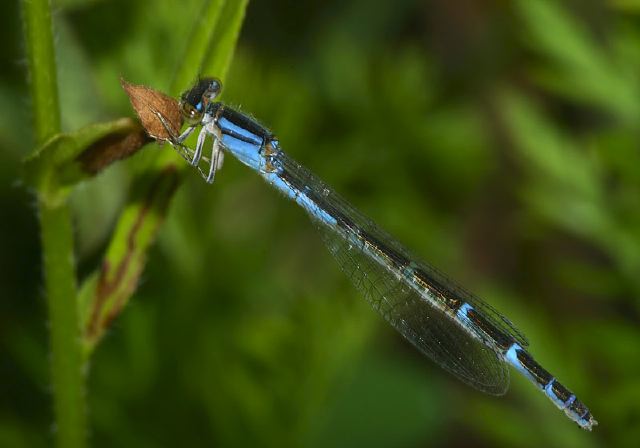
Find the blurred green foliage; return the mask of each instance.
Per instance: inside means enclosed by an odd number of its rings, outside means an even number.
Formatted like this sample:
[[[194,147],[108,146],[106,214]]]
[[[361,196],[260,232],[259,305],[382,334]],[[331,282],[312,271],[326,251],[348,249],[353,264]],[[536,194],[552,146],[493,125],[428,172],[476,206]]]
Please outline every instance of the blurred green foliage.
[[[89,380],[91,443],[96,446],[549,446],[636,446],[640,439],[640,181],[640,10],[632,1],[453,1],[377,0],[287,2],[277,0],[251,3],[222,99],[257,117],[277,133],[284,148],[412,248],[511,317],[530,337],[533,355],[581,397],[601,424],[590,434],[579,430],[525,380],[514,374],[510,392],[501,399],[482,395],[443,373],[381,322],[337,269],[302,212],[229,157],[212,187],[191,175],[176,196],[137,293],[92,357]],[[41,292],[41,261],[32,196],[18,183],[21,161],[34,146],[19,15],[15,2],[2,3],[2,69],[0,85],[0,197],[2,201],[0,270],[3,301],[0,306],[0,446],[47,446],[53,437],[45,308]],[[63,128],[72,132],[87,124],[133,115],[118,77],[168,91],[201,8],[201,0],[144,2],[60,0],[54,4]],[[134,179],[164,148],[151,146],[75,189],[73,197],[80,276],[95,270]]]

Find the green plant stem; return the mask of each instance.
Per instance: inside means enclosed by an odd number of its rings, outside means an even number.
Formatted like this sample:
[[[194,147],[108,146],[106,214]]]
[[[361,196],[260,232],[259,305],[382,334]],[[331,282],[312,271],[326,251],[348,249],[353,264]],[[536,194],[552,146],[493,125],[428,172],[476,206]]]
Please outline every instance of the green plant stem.
[[[57,445],[66,448],[79,448],[85,446],[86,418],[84,399],[84,382],[73,251],[73,231],[70,211],[66,200],[51,202],[42,200],[56,192],[38,191],[40,198],[39,207],[45,282],[50,321],[50,339],[52,355],[52,377]],[[60,114],[50,6],[48,0],[24,0],[22,4],[24,21],[24,31],[29,64],[33,115],[36,138],[39,145],[60,132]]]
[[[44,262],[45,282],[50,322],[49,326],[52,355],[52,380],[53,388],[57,446],[68,448],[77,448],[85,446],[85,430],[86,418],[83,364],[81,353],[81,345],[73,255],[73,231],[69,207],[65,204],[53,206],[40,202],[40,213],[41,235]]]
[[[39,145],[60,131],[60,116],[55,58],[49,0],[23,0],[24,31],[27,45],[31,92],[35,131]]]

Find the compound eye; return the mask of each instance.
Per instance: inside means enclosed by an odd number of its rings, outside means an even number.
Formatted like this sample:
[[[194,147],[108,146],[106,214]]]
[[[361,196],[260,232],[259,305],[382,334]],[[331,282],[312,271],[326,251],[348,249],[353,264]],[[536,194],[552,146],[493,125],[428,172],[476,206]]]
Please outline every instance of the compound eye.
[[[208,84],[203,94],[203,100],[206,100],[208,102],[212,101],[220,94],[222,87],[221,82],[216,78],[211,78],[207,80]]]
[[[187,101],[181,101],[181,108],[182,114],[184,118],[187,122],[192,123],[199,122],[202,117],[202,112],[195,107]]]

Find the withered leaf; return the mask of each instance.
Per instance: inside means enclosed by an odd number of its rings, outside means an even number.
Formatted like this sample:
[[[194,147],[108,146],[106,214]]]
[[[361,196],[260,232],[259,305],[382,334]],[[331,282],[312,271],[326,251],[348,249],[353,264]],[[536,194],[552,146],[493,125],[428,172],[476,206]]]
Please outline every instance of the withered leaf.
[[[148,135],[157,140],[166,141],[170,140],[174,137],[179,135],[183,122],[183,116],[180,109],[179,103],[173,98],[161,92],[142,85],[131,84],[121,78],[121,85],[128,95],[131,103]]]
[[[84,172],[91,175],[95,175],[116,161],[128,157],[137,151],[146,144],[153,141],[146,133],[139,123],[131,118],[125,119],[131,123],[129,127],[121,130],[112,132],[97,140],[85,149],[76,159],[81,163]]]

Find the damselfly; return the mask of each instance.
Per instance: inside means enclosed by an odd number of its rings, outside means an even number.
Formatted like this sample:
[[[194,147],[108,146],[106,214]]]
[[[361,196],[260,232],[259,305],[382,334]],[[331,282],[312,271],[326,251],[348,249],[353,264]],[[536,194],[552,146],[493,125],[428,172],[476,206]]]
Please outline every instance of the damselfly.
[[[212,77],[200,80],[181,96],[180,106],[189,126],[181,135],[172,137],[170,142],[184,158],[197,168],[204,179],[211,184],[222,162],[224,150],[255,171],[274,187],[301,206],[317,225],[329,250],[343,270],[376,310],[407,339],[423,353],[463,381],[487,394],[502,395],[507,391],[509,382],[509,364],[528,379],[571,419],[584,429],[591,430],[597,423],[586,406],[571,392],[534,360],[526,350],[528,342],[522,333],[506,318],[485,302],[456,285],[434,268],[416,259],[399,243],[353,207],[313,174],[282,151],[276,138],[271,132],[253,119],[215,100],[221,90],[221,83]],[[196,128],[200,128],[195,149],[186,147],[183,142]],[[207,136],[211,136],[212,144],[210,157],[202,156]],[[208,162],[208,170],[200,169],[200,161]]]

